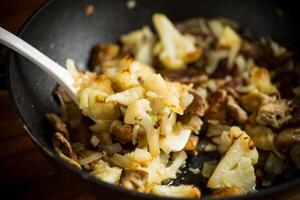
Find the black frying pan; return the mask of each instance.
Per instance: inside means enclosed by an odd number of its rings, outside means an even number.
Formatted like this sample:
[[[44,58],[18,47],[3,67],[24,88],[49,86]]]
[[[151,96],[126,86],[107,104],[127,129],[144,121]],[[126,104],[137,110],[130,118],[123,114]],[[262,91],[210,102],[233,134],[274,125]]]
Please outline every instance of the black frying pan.
[[[292,42],[296,46],[300,47],[300,28],[297,22],[300,17],[297,4],[291,1],[261,0],[242,1],[236,0],[138,0],[136,8],[129,10],[126,6],[126,0],[52,0],[45,4],[33,15],[20,32],[20,36],[25,40],[62,65],[66,64],[65,59],[69,57],[75,59],[82,69],[87,68],[91,48],[96,44],[101,43],[115,42],[119,35],[138,28],[145,24],[150,24],[151,16],[154,12],[163,12],[173,20],[178,21],[197,16],[208,17],[216,17],[223,16],[237,21],[242,27],[246,27],[259,36],[272,35],[275,39]],[[52,149],[48,131],[44,123],[44,112],[59,111],[58,106],[53,97],[53,91],[56,85],[53,79],[27,60],[16,54],[12,54],[9,60],[7,70],[8,89],[21,121],[30,136],[34,141],[45,153],[51,162],[61,169],[66,171],[72,181],[76,180],[79,184],[86,185],[100,199],[168,199],[161,197],[156,197],[127,190],[117,186],[108,184],[69,166],[56,156]],[[277,199],[289,198],[297,192],[297,188],[300,184],[300,178],[295,178],[291,181],[256,193],[241,197],[231,197],[225,199],[266,199],[270,198]],[[89,17],[85,13],[85,7],[91,3],[95,8],[95,13]],[[188,177],[185,181],[201,185],[201,179]],[[206,158],[201,156],[191,161],[191,164],[200,164]],[[210,199],[209,196],[202,199]]]

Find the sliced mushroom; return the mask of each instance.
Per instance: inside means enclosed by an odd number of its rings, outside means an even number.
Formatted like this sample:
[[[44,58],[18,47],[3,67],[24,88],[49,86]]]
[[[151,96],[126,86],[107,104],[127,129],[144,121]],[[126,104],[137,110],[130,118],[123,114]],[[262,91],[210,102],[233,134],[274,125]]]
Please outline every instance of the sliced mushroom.
[[[300,143],[300,128],[285,128],[287,129],[283,129],[275,138],[276,146],[278,146],[278,149],[284,150],[289,149],[297,143]]]
[[[261,92],[256,91],[248,94],[244,95],[239,98],[239,102],[241,103],[242,108],[246,110],[246,111],[251,113],[255,111],[260,105],[268,103],[271,99],[270,97],[265,94]]]
[[[123,187],[128,188],[126,189],[136,190],[140,192],[145,192],[145,186],[147,181],[148,175],[148,174],[146,171],[142,170],[124,169],[121,176],[120,183]]]
[[[204,74],[198,70],[197,70],[193,68],[188,68],[188,70],[180,71],[169,70],[165,70],[165,69],[161,71],[160,72],[165,80],[173,82],[179,82],[185,84],[194,84],[195,86],[199,85],[204,82],[208,80],[208,79],[207,75]]]
[[[121,143],[124,144],[131,143],[132,141],[133,133],[133,129],[132,125],[126,124],[121,122],[117,120],[114,120],[111,125],[110,128],[110,133],[115,136],[115,139]]]
[[[66,161],[66,162],[79,169],[81,169],[81,165],[78,163],[77,159],[77,155],[75,151],[74,152],[69,142],[64,136],[62,133],[58,132],[57,132],[53,135],[52,140],[53,147],[55,151],[59,156],[61,158]]]
[[[248,117],[246,112],[240,107],[235,99],[230,95],[228,95],[226,99],[226,106],[229,113],[237,122],[242,124],[243,123],[247,121]]]
[[[208,128],[206,134],[207,137],[212,137],[219,136],[221,135],[223,131],[228,131],[230,128],[231,127],[226,125],[216,124],[208,123]]]
[[[292,159],[296,165],[299,170],[300,168],[300,144],[298,144],[294,146],[291,150],[290,154]]]
[[[206,112],[206,119],[211,122],[219,124],[229,124],[231,123],[229,120],[226,109],[226,99],[227,93],[225,90],[221,89],[219,90],[218,90],[211,95],[209,101],[209,106]]]
[[[69,139],[69,135],[68,130],[67,131],[66,125],[62,120],[62,119],[55,114],[53,113],[46,113],[46,117],[47,119],[56,131],[60,132],[61,133],[68,139]]]
[[[260,107],[258,110],[256,120],[259,124],[265,125],[269,125],[275,128],[281,128],[283,124],[287,123],[292,117],[291,114],[292,109],[291,104],[291,102],[287,100],[277,100],[277,101],[269,103]]]
[[[194,92],[192,93],[194,97],[194,98],[192,102],[185,110],[183,115],[178,115],[178,120],[185,124],[189,122],[190,121],[192,117],[196,116],[200,117],[204,116],[206,108],[205,102],[203,98],[198,94]]]

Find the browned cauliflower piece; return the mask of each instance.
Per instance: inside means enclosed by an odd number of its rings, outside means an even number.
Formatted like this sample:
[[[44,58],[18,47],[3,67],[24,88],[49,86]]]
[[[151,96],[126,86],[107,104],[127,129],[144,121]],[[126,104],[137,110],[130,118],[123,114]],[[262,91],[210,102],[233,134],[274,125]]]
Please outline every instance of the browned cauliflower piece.
[[[231,127],[231,131],[235,129],[235,131],[239,131],[240,135],[234,142],[228,150],[217,166],[212,175],[209,179],[207,185],[208,189],[209,188],[215,189],[236,187],[247,192],[251,191],[255,184],[256,178],[254,170],[254,166],[258,160],[258,153],[250,137],[244,132],[237,127]]]
[[[159,185],[155,185],[152,190],[151,192],[158,195],[162,196],[166,196],[180,198],[193,198],[198,199],[201,197],[201,193],[200,190],[193,185],[181,185],[177,186]]]
[[[194,36],[188,35],[182,35],[175,27],[172,23],[165,15],[161,14],[153,14],[153,23],[155,28],[157,32],[160,40],[158,45],[159,49],[158,53],[159,55],[159,59],[163,64],[166,68],[175,69],[182,69],[186,67],[186,64],[193,62],[200,58],[202,53],[202,49],[196,47],[195,40]]]
[[[271,76],[268,70],[264,68],[256,67],[254,68],[253,68],[251,72],[250,83],[256,86],[257,88],[257,89],[266,94],[271,94],[278,93],[278,91],[276,87],[271,81]]]

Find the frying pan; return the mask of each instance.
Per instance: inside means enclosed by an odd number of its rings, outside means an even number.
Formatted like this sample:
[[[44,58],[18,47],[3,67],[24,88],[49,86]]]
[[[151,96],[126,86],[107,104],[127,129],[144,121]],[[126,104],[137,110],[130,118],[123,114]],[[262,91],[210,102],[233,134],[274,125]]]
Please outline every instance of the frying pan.
[[[90,52],[93,46],[99,43],[116,42],[119,35],[141,27],[145,24],[151,24],[151,15],[155,12],[163,12],[174,21],[178,21],[197,16],[213,18],[221,16],[235,20],[244,28],[248,28],[258,36],[266,36],[270,35],[278,41],[288,41],[299,47],[300,41],[300,28],[298,24],[300,13],[297,9],[297,5],[293,1],[265,0],[253,0],[249,1],[227,0],[138,0],[135,9],[128,9],[125,0],[87,0],[83,1],[77,0],[50,0],[33,15],[22,29],[19,36],[60,64],[64,66],[66,58],[74,58],[81,69],[87,70]],[[21,56],[12,53],[8,60],[6,73],[8,89],[20,119],[25,129],[34,142],[41,148],[49,160],[69,177],[70,181],[74,180],[87,187],[100,199],[169,199],[167,198],[143,194],[127,190],[118,186],[109,184],[95,178],[84,172],[71,167],[58,158],[51,147],[50,134],[44,122],[44,112],[58,112],[58,105],[53,96],[53,91],[56,86],[55,81],[41,70]],[[300,181],[300,177],[295,177],[293,180],[243,197],[233,197],[223,198],[228,200],[241,199],[290,199],[297,191]],[[88,17],[85,13],[85,6],[93,4],[96,12]],[[189,161],[191,165],[200,165],[206,158],[201,156]],[[185,182],[201,185],[201,179],[187,176]],[[214,199],[211,197],[205,197],[202,199]]]

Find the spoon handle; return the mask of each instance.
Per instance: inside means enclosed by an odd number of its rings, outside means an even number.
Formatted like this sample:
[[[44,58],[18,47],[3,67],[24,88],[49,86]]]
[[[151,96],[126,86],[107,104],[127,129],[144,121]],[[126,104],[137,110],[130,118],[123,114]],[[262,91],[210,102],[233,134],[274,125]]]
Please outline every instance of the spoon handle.
[[[12,49],[20,54],[38,66],[46,72],[57,81],[60,85],[64,87],[66,91],[73,100],[77,103],[76,92],[76,90],[73,85],[74,84],[74,80],[68,71],[35,48],[33,47],[29,44],[13,34],[0,27],[0,43]]]

